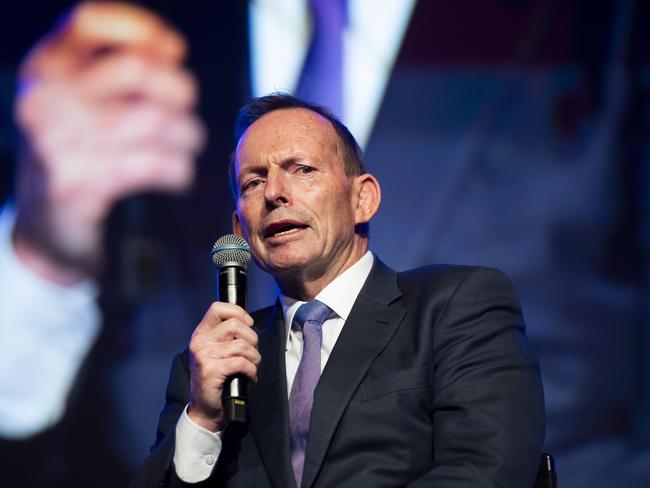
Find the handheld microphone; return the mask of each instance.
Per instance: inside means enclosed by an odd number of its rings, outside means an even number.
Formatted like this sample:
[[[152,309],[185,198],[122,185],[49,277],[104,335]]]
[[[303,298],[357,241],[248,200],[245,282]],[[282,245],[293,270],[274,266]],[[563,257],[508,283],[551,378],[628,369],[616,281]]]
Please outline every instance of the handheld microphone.
[[[246,294],[247,280],[246,267],[251,257],[250,249],[248,244],[242,237],[232,234],[221,237],[216,242],[211,250],[212,260],[218,267],[218,286],[217,299],[220,301],[235,304],[245,308],[246,304]],[[226,423],[245,423],[247,419],[248,385],[248,380],[240,374],[226,379],[222,395],[222,401]]]

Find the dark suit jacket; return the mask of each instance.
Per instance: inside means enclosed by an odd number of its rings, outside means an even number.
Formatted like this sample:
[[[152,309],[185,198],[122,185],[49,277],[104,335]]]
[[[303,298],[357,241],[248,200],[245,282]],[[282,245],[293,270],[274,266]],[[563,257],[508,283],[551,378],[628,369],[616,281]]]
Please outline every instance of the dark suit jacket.
[[[302,487],[380,487],[426,486],[463,487],[532,487],[543,441],[544,429],[543,398],[537,363],[527,344],[520,307],[512,286],[501,272],[485,268],[434,266],[397,274],[377,260],[363,287],[324,370],[315,393]],[[290,461],[285,365],[285,327],[280,305],[253,314],[260,337],[261,363],[256,384],[250,386],[249,427],[241,433],[226,429],[222,453],[207,486],[266,487],[294,487]],[[158,486],[176,482],[172,463],[176,422],[189,397],[188,352],[175,358],[167,394],[167,404],[160,417],[157,443],[134,482],[134,486]]]

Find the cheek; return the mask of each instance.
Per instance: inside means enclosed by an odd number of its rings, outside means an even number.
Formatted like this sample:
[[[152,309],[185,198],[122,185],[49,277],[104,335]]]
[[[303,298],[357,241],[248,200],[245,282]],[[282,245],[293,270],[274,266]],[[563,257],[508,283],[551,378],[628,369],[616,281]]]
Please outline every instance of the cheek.
[[[347,234],[354,231],[355,219],[355,213],[351,206],[347,205],[347,201],[342,197],[330,204],[328,210],[330,217],[327,221],[328,231],[327,229],[328,234],[333,235]]]
[[[251,219],[252,213],[252,209],[250,205],[247,201],[241,202],[237,204],[237,214],[239,218],[240,226],[244,232],[248,233],[251,228],[251,224],[254,222]]]
[[[250,245],[254,255],[263,251],[263,246],[256,230],[256,222],[259,222],[259,219],[251,218],[251,207],[247,205],[243,205],[239,204],[237,212],[239,217],[239,224],[243,235],[245,239]]]

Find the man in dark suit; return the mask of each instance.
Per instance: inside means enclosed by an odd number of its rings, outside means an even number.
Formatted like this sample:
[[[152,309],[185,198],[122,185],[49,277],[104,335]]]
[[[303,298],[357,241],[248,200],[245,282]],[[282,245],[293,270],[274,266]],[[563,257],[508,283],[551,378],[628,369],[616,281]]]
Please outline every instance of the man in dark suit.
[[[233,486],[412,486],[422,484],[444,486],[532,486],[544,436],[543,398],[537,363],[527,345],[520,307],[511,283],[498,271],[483,268],[434,266],[403,273],[392,272],[368,251],[368,225],[381,201],[379,182],[363,168],[361,151],[346,128],[324,110],[289,96],[274,95],[253,101],[240,112],[232,181],[237,204],[232,227],[249,242],[256,264],[273,276],[282,295],[276,305],[250,315],[236,305],[214,302],[194,332],[188,350],[174,361],[156,446],[133,483],[140,487],[181,481]],[[242,431],[225,424],[221,396],[226,378],[239,373],[251,379],[248,427]],[[321,378],[309,385],[314,358]],[[316,307],[324,313],[304,318],[302,311]],[[297,398],[307,399],[307,409]]]

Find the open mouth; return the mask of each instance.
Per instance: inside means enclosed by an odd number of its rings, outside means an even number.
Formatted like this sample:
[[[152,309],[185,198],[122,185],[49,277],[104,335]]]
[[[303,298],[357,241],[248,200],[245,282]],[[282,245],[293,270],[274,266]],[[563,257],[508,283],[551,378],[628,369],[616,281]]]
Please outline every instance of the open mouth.
[[[307,228],[308,226],[298,222],[288,221],[282,221],[271,224],[265,229],[264,234],[264,238],[276,237],[293,234],[298,232],[303,229]]]

